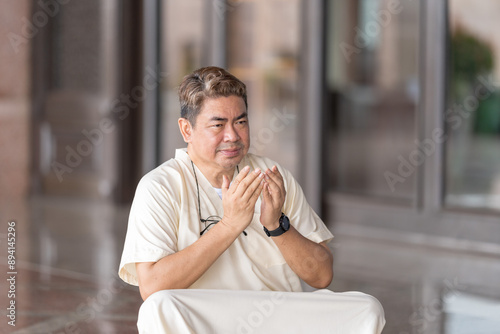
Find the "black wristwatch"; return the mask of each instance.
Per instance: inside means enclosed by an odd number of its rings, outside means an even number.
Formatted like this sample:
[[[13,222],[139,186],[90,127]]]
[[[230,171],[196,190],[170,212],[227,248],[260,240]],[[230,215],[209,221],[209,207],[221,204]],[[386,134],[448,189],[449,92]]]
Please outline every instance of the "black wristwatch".
[[[283,234],[290,229],[290,222],[288,217],[283,213],[282,213],[279,219],[279,223],[280,225],[277,229],[270,231],[264,226],[264,228],[263,226],[264,231],[268,237],[274,237],[279,236]]]

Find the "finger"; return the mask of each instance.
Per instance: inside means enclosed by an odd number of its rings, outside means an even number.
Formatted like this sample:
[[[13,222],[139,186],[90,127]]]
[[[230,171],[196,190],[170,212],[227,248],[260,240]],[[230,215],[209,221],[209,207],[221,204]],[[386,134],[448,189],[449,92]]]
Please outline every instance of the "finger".
[[[281,188],[278,182],[280,182],[279,181],[276,177],[272,175],[273,173],[269,172],[271,173],[266,173],[266,181],[268,184],[269,190],[271,194],[277,193],[281,191]]]
[[[284,190],[284,182],[281,173],[277,170],[276,166],[273,166],[272,170],[266,170],[266,174],[269,178],[268,181],[272,180],[281,190]]]
[[[272,210],[281,210],[280,203],[278,199],[271,193],[270,185],[266,183],[262,192],[263,194],[263,205],[265,204],[266,206]]]
[[[281,211],[282,207],[278,207],[279,203],[275,202],[270,190],[269,184],[264,185],[263,194],[263,206],[265,202],[266,204],[270,209],[274,211],[276,215],[275,216],[274,221],[278,221],[280,214],[281,216]]]
[[[269,184],[266,182],[265,182],[262,193],[263,195],[263,201],[267,202],[271,204],[272,204],[272,197],[269,190]]]
[[[277,183],[283,183],[283,178],[281,174],[277,168],[276,166],[271,167],[273,168],[266,170],[270,172],[266,174],[273,178],[276,182]]]
[[[267,179],[269,180],[266,180],[267,185],[267,189],[269,193],[269,204],[270,202],[273,207],[281,207],[283,204],[286,194],[285,190],[279,187],[272,179]]]
[[[261,169],[256,169],[255,171],[250,174],[256,174],[254,175],[248,175],[241,183],[239,189],[242,192],[237,193],[241,196],[241,198],[245,200],[249,200],[258,187],[260,183],[264,178],[264,174],[259,170]]]
[[[259,197],[261,193],[263,193],[265,185],[265,183],[262,176],[258,178],[260,181],[257,187],[254,191],[249,200],[250,205],[255,205],[255,204]]]
[[[262,186],[264,185],[264,180],[265,174],[261,172],[249,186],[245,192],[243,196],[244,197],[246,197],[251,198],[254,194],[255,192],[259,192],[259,196],[262,190]]]
[[[235,189],[234,193],[239,196],[244,196],[244,195],[247,191],[247,190],[252,184],[258,178],[262,171],[258,168],[253,171],[254,172],[249,172],[237,185]]]
[[[250,170],[250,168],[249,166],[245,166],[238,174],[233,181],[232,186],[231,184],[232,188],[234,185],[234,189],[236,189],[241,181],[246,177]]]

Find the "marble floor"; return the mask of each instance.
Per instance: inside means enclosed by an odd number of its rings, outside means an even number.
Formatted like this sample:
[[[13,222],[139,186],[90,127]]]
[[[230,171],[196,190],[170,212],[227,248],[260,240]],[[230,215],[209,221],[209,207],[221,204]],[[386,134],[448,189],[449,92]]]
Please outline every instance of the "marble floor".
[[[0,298],[1,310],[0,333],[138,333],[135,324],[141,300],[137,289],[122,282],[116,274],[123,245],[129,208],[99,202],[61,199],[38,199],[27,202],[2,203],[0,213],[1,224],[0,239],[0,269],[6,278],[15,277],[15,287],[3,278]],[[500,333],[500,255],[475,253],[408,244],[388,239],[362,237],[358,235],[337,234],[331,245],[335,258],[335,277],[330,289],[337,291],[361,290],[378,298],[384,307],[387,321],[384,334],[442,333],[447,334],[487,334]],[[9,268],[8,255],[8,224],[15,220],[15,268]],[[9,307],[11,300],[15,300],[15,327],[9,325]],[[11,288],[15,289],[15,299],[8,296]],[[331,227],[335,235],[335,226]]]

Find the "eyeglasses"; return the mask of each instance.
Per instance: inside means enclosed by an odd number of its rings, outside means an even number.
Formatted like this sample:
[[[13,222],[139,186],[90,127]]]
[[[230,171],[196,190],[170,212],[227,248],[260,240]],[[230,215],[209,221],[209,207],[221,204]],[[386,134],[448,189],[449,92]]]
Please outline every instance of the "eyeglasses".
[[[205,232],[209,230],[211,226],[216,224],[221,220],[223,219],[218,216],[210,216],[205,219],[201,219],[200,217],[200,222],[205,224],[209,222],[209,224],[200,232],[200,236],[202,236]],[[242,233],[246,236],[247,236],[247,232],[244,230]]]
[[[201,219],[200,217],[200,222],[205,224],[208,223],[209,223],[200,233],[200,237],[204,233],[213,225],[217,224],[222,218],[218,216],[210,216],[205,219]]]
[[[205,224],[208,223],[205,227],[200,233],[200,237],[201,236],[207,231],[208,231],[211,226],[217,224],[220,220],[221,222],[222,218],[218,216],[213,215],[206,218],[207,219],[202,219],[201,216],[201,207],[199,190],[199,186],[197,178],[197,175],[194,167],[194,163],[191,161],[193,171],[195,178],[197,188],[198,210],[198,215],[201,223]],[[246,236],[247,236],[247,232],[243,231],[242,233]],[[236,165],[237,169],[237,170],[239,174],[239,167],[237,166]]]

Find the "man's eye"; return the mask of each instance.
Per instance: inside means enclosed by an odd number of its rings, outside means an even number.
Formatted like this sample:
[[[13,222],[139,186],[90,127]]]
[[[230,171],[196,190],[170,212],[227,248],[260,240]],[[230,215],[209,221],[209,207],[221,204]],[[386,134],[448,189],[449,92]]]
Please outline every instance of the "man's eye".
[[[223,126],[223,124],[215,124],[213,125],[212,126],[212,127],[217,128],[219,128]]]
[[[236,123],[238,124],[242,124],[243,125],[247,123],[247,120],[241,120]]]

